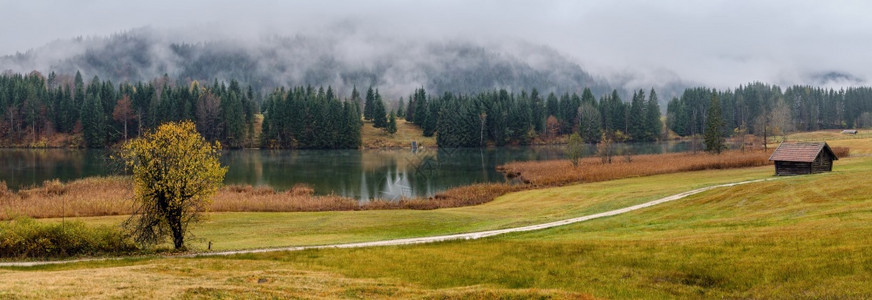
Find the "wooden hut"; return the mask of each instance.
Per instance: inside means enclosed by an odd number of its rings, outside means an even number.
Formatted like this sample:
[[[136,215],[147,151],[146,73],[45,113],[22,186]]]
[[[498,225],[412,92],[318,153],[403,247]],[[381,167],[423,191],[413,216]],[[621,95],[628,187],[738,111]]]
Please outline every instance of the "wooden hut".
[[[768,159],[775,162],[776,175],[794,175],[818,173],[832,171],[833,161],[838,159],[826,142],[783,142]]]

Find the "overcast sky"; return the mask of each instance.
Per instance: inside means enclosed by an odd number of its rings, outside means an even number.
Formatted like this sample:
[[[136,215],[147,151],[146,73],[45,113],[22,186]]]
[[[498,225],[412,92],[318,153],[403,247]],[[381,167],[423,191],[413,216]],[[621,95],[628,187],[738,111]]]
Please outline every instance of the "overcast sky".
[[[505,39],[521,40],[553,47],[597,75],[606,76],[633,74],[644,80],[680,78],[713,86],[725,87],[753,81],[763,81],[782,84],[807,83],[809,75],[833,72],[849,73],[868,83],[872,77],[872,1],[496,1],[226,1],[179,1],[157,0],[132,2],[115,0],[25,1],[0,0],[0,55],[12,54],[41,46],[56,39],[107,35],[146,26],[158,29],[177,30],[202,38],[231,37],[251,38],[272,35],[310,34],[344,24],[354,24],[355,30],[389,36],[413,37],[428,41],[444,39],[500,40]]]

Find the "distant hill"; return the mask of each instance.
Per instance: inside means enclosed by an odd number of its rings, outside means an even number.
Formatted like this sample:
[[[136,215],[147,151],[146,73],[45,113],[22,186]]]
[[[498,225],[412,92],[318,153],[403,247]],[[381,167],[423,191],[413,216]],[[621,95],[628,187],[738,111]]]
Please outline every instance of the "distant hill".
[[[365,37],[351,33],[332,33],[321,36],[268,37],[255,40],[211,40],[192,42],[148,29],[138,29],[125,33],[106,37],[59,40],[39,48],[14,55],[0,57],[0,69],[23,73],[35,70],[46,73],[72,74],[80,70],[86,78],[95,76],[115,82],[151,80],[168,73],[169,77],[205,81],[234,79],[264,92],[278,86],[311,85],[332,85],[342,94],[349,94],[352,86],[365,87],[377,85],[386,96],[404,96],[420,86],[434,94],[446,91],[470,93],[499,88],[514,90],[537,88],[542,92],[579,92],[585,87],[590,87],[596,96],[607,93],[613,85],[588,73],[580,66],[551,48],[521,43],[487,44],[468,41],[420,42],[380,37]]]

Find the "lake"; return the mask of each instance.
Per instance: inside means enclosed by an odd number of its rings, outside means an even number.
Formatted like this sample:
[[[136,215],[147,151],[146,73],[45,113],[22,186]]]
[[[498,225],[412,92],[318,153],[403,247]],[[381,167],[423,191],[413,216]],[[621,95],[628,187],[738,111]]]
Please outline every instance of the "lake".
[[[386,199],[398,199],[402,197],[429,196],[452,187],[485,182],[503,182],[507,180],[504,175],[496,171],[495,167],[508,162],[565,158],[564,146],[531,146],[472,149],[366,150],[259,150],[253,149],[225,151],[221,157],[222,164],[229,167],[225,180],[225,184],[269,185],[281,191],[303,182],[314,188],[315,192],[322,195],[331,193],[356,198],[364,201],[375,197]],[[102,176],[122,173],[119,164],[109,158],[109,152],[103,150],[33,149],[0,149],[0,181],[4,181],[11,190],[40,184],[44,181],[57,178],[64,182],[90,176]],[[689,143],[679,142],[629,144],[635,154],[688,151]],[[595,148],[589,144],[584,155],[593,155]]]

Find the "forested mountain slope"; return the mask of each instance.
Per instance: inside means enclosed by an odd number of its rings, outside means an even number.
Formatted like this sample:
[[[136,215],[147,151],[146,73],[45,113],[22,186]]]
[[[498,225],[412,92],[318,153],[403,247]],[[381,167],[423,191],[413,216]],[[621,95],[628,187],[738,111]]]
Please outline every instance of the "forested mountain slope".
[[[45,46],[22,53],[0,57],[0,70],[18,73],[28,73],[35,70],[43,73],[74,74],[79,70],[86,79],[94,76],[115,82],[148,81],[166,74],[173,78],[197,80],[205,82],[234,80],[265,93],[276,87],[301,85],[332,86],[340,93],[348,93],[354,87],[378,86],[385,95],[403,95],[421,86],[437,94],[447,91],[469,93],[505,88],[511,90],[537,88],[545,92],[578,92],[588,86],[597,96],[612,91],[604,79],[595,78],[579,65],[551,48],[515,42],[491,43],[458,40],[429,42],[346,33],[326,33],[320,36],[297,35],[292,37],[274,36],[258,38],[241,37],[237,39],[195,39],[176,37],[150,29],[144,28],[110,36],[56,41]]]

